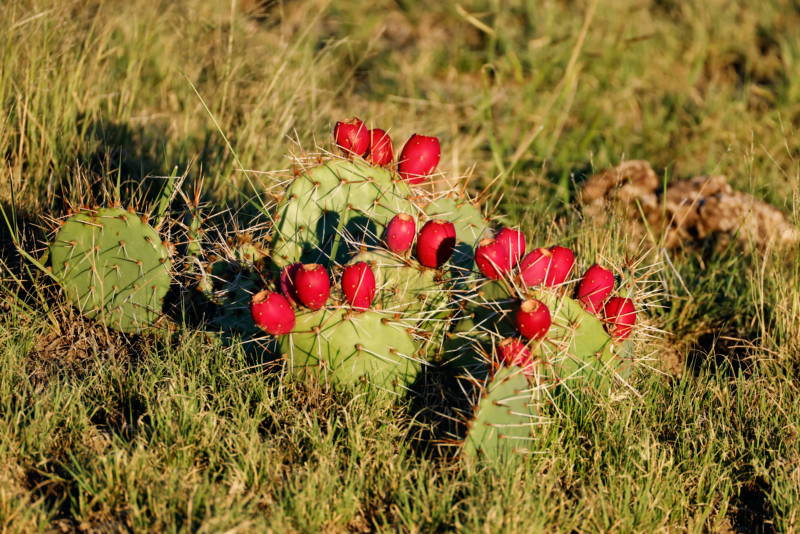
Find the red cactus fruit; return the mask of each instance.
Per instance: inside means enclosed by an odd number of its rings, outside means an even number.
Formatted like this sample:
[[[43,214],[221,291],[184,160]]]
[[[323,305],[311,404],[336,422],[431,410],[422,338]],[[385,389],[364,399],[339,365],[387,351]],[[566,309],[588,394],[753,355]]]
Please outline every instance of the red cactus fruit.
[[[537,286],[543,283],[547,277],[552,258],[552,253],[548,250],[544,248],[538,248],[525,256],[520,263],[520,270],[519,279],[521,283],[528,287]]]
[[[356,117],[348,120],[337,122],[334,129],[334,134],[335,144],[347,155],[354,154],[352,155],[363,156],[368,151],[370,143],[370,138],[369,131],[361,120]]]
[[[294,312],[288,301],[280,294],[269,291],[262,291],[253,296],[250,307],[251,315],[256,325],[264,331],[270,334],[278,336],[287,334],[294,328],[296,321]]]
[[[388,224],[385,231],[385,241],[388,249],[397,254],[403,253],[409,249],[413,243],[414,238],[416,234],[416,224],[412,216],[404,213],[399,213]]]
[[[509,254],[505,247],[498,241],[494,239],[484,239],[480,241],[475,253],[475,261],[483,275],[490,279],[495,280],[502,278],[509,269]]]
[[[503,228],[498,234],[495,239],[505,247],[509,254],[509,269],[512,269],[523,255],[526,249],[526,244],[524,236],[521,231],[509,228]]]
[[[547,306],[538,300],[533,299],[523,302],[515,317],[516,326],[519,332],[528,339],[534,339],[539,340],[544,338],[547,334],[551,325],[551,315]]]
[[[546,286],[554,286],[562,284],[570,278],[575,262],[575,257],[573,251],[569,248],[558,246],[553,246],[548,250],[552,255],[549,271],[546,282]]]
[[[603,309],[603,304],[613,290],[614,286],[614,274],[609,270],[604,268],[597,264],[593,264],[585,273],[577,289],[577,298],[583,304],[584,308],[594,314],[596,314]]]
[[[439,162],[441,153],[439,138],[413,134],[405,144],[401,153],[398,168],[398,172],[401,178],[411,184],[416,185],[424,182],[426,177],[432,174],[436,168]]]
[[[534,368],[533,359],[531,353],[524,343],[516,338],[506,338],[498,344],[497,349],[502,362],[509,366],[515,365],[525,369],[525,374],[529,375],[533,373]]]
[[[420,231],[417,238],[417,256],[420,263],[427,267],[434,268],[438,268],[449,260],[454,250],[456,243],[456,231],[453,223],[444,220],[434,219],[427,222]]]
[[[295,305],[299,305],[301,302],[296,290],[296,276],[303,264],[298,262],[284,267],[280,272],[280,288],[282,293],[291,304]]]
[[[388,134],[383,129],[373,129],[369,131],[370,142],[368,159],[373,165],[384,166],[390,164],[394,158],[392,141]]]
[[[603,311],[606,323],[606,329],[611,336],[615,339],[621,341],[625,339],[630,335],[632,328],[636,321],[636,310],[634,304],[631,299],[619,297],[612,297],[606,304]]]
[[[556,286],[562,284],[570,277],[574,264],[574,254],[570,249],[559,246],[554,246],[549,249],[539,248],[524,257],[520,263],[520,272],[519,279],[524,285],[529,287],[543,284],[547,287]]]
[[[359,262],[355,264],[346,266],[344,269],[341,282],[344,295],[348,303],[354,308],[362,311],[370,308],[375,295],[376,283],[374,274],[369,264],[363,262]]]
[[[307,307],[313,310],[321,309],[325,304],[330,294],[330,280],[327,270],[322,266],[318,264],[305,264],[298,272],[295,279],[296,285],[296,290],[301,302]]]

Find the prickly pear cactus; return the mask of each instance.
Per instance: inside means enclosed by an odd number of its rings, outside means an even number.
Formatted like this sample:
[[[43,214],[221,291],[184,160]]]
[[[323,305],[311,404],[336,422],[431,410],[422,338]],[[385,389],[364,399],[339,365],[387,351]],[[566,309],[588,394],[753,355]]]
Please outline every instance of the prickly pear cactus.
[[[534,449],[535,434],[534,429],[541,419],[539,415],[539,391],[521,367],[510,365],[491,369],[484,380],[474,380],[474,397],[470,404],[470,412],[466,417],[466,430],[461,447],[461,453],[469,457],[483,455],[494,458],[509,454],[524,453]]]
[[[59,279],[67,297],[81,313],[111,328],[128,333],[138,333],[148,330],[161,316],[163,301],[171,283],[171,263],[169,253],[156,231],[137,214],[118,208],[100,208],[95,210],[83,209],[67,218],[49,248],[54,275]]]
[[[228,338],[235,335],[256,336],[262,334],[252,321],[249,309],[252,296],[258,292],[262,284],[262,272],[266,272],[266,251],[249,233],[239,233],[216,247],[216,254],[211,256],[201,275],[199,288],[203,296],[216,306],[216,312],[207,325],[213,330],[219,330]]]
[[[279,338],[279,348],[296,377],[312,377],[320,383],[335,387],[369,385],[395,392],[407,391],[415,381],[425,360],[418,352],[420,345],[407,330],[406,324],[385,314],[370,311],[357,314],[342,308],[333,308],[298,313],[296,326],[292,332]]]
[[[335,263],[343,264],[347,262],[352,252],[362,246],[377,246],[387,222],[398,213],[416,214],[417,210],[411,200],[412,195],[408,185],[383,168],[371,166],[362,160],[331,159],[325,163],[308,169],[299,174],[287,188],[274,212],[275,230],[272,245],[272,259],[277,269],[296,262],[325,264],[330,267]]]

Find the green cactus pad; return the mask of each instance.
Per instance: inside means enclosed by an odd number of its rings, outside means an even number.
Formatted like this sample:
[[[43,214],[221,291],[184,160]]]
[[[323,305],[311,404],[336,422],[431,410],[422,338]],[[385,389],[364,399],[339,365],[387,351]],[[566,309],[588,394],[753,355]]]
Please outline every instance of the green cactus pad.
[[[551,292],[539,291],[532,295],[547,305],[551,312],[553,324],[548,336],[548,342],[541,347],[540,353],[546,363],[542,372],[543,376],[563,382],[568,386],[572,383],[600,386],[607,381],[615,378],[624,379],[628,378],[635,362],[633,357],[632,342],[628,341],[617,343],[608,335],[601,320],[587,311],[576,301],[568,297],[559,297]]]
[[[404,260],[386,251],[377,251],[373,252],[362,252],[353,257],[349,263],[365,262],[370,264],[376,279],[376,286],[380,292],[376,302],[383,311],[420,315],[435,315],[437,311],[450,312],[444,305],[448,300],[446,284],[436,279],[437,271],[421,266],[416,260]]]
[[[527,378],[520,367],[503,367],[490,376],[479,388],[477,401],[473,406],[473,417],[469,422],[466,436],[463,445],[462,453],[469,458],[483,455],[494,458],[510,453],[527,452],[531,447],[534,426],[537,421],[537,409],[535,389],[530,386]]]
[[[445,343],[445,350],[448,356],[448,364],[457,367],[467,367],[473,374],[481,375],[485,366],[482,354],[487,354],[491,351],[492,339],[496,342],[516,334],[513,314],[518,303],[505,281],[490,281],[473,288],[474,292],[470,294],[464,302],[466,305],[463,318],[456,324]]]
[[[50,246],[50,254],[54,275],[59,278],[68,298],[84,315],[117,330],[129,333],[137,333],[147,329],[160,317],[164,297],[169,289],[171,264],[168,252],[155,230],[135,214],[116,208],[102,208],[95,211],[86,210],[69,217]]]
[[[625,379],[629,376],[634,363],[631,342],[615,343],[606,331],[602,321],[587,311],[574,299],[545,290],[538,290],[527,295],[545,303],[551,312],[553,323],[545,343],[531,346],[546,363],[542,370],[542,378],[558,383],[563,383],[569,387],[572,383],[599,386],[614,378]],[[473,372],[481,366],[481,350],[486,353],[491,349],[491,338],[497,340],[516,335],[514,316],[519,302],[505,281],[492,281],[478,287],[475,294],[470,298],[465,310],[467,314],[456,326],[445,344],[449,364],[456,367],[467,367]]]
[[[416,210],[409,199],[412,195],[407,185],[401,181],[394,181],[391,173],[385,169],[370,166],[361,161],[334,160],[305,172],[292,182],[275,211],[276,229],[272,244],[273,250],[272,257],[277,269],[294,262],[331,264],[328,259],[336,247],[335,259],[338,264],[346,264],[353,250],[338,237],[340,233],[347,235],[353,240],[371,245],[377,244],[382,236],[386,224],[398,213],[416,214]]]
[[[423,365],[416,356],[417,346],[402,324],[391,321],[391,317],[375,312],[353,314],[343,309],[323,310],[298,314],[295,328],[290,334],[279,337],[279,350],[294,375],[298,377],[310,376],[322,384],[330,385],[336,388],[366,384],[396,392],[402,392],[414,382]]]

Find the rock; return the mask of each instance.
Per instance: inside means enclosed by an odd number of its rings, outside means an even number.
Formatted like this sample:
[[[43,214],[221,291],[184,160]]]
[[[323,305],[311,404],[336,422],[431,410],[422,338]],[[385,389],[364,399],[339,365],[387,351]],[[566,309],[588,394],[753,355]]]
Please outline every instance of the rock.
[[[584,213],[588,218],[606,217],[611,209],[617,217],[623,217],[629,221],[632,239],[631,244],[635,247],[643,236],[652,242],[642,219],[642,212],[657,240],[665,230],[664,247],[668,249],[698,245],[710,237],[719,249],[724,249],[734,237],[746,250],[752,245],[761,250],[771,247],[790,248],[800,243],[800,231],[791,223],[783,212],[770,204],[733,189],[724,176],[701,176],[686,180],[679,180],[669,184],[665,193],[661,181],[646,160],[636,160],[624,163],[589,178],[583,187],[581,200],[584,207]],[[638,199],[641,209],[635,204]]]

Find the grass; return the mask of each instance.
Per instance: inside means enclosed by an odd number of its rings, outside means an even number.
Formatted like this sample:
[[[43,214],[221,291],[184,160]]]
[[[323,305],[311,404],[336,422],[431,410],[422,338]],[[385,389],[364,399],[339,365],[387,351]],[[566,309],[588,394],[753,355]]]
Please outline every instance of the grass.
[[[772,202],[800,221],[800,144],[794,130],[800,123],[800,5],[789,0],[735,1],[461,2],[200,1],[19,1],[0,4],[0,202],[15,209],[28,230],[41,214],[61,214],[80,176],[119,177],[131,188],[187,167],[190,182],[206,179],[206,200],[240,209],[245,203],[227,182],[252,193],[243,172],[182,71],[196,87],[246,170],[283,169],[292,144],[326,140],[331,123],[354,114],[389,131],[397,143],[415,132],[440,136],[443,147],[441,170],[458,177],[474,166],[471,188],[478,192],[499,175],[500,208],[509,222],[522,223],[531,243],[567,243],[586,259],[600,249],[622,251],[622,228],[585,225],[572,203],[584,176],[626,159],[643,158],[671,178],[721,172],[737,188]],[[643,370],[633,378],[638,395],[622,392],[582,405],[561,405],[564,415],[542,430],[539,453],[516,465],[473,464],[437,457],[419,440],[413,407],[393,399],[328,393],[279,379],[239,352],[226,352],[187,329],[179,342],[110,340],[50,298],[47,314],[40,296],[12,281],[16,259],[6,245],[0,337],[0,530],[11,532],[62,530],[128,531],[419,532],[796,531],[800,529],[800,391],[800,265],[794,252],[693,249],[674,254],[663,276],[669,297],[651,319],[668,333],[654,357],[684,361],[680,380]]]

